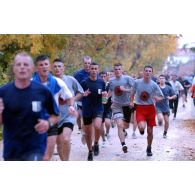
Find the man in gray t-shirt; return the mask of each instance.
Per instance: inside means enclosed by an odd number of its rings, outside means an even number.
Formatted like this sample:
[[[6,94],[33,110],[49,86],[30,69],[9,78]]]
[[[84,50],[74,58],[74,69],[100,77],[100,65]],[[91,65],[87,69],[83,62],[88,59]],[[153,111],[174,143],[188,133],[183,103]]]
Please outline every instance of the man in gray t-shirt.
[[[136,118],[139,130],[142,136],[147,125],[147,135],[148,133],[147,140],[148,144],[146,152],[147,152],[147,156],[152,156],[151,145],[152,145],[153,135],[153,126],[157,125],[156,124],[155,121],[155,117],[156,115],[154,103],[163,99],[163,95],[158,85],[153,81],[151,79],[153,73],[153,69],[152,66],[148,65],[144,67],[143,75],[143,79],[139,79],[135,81],[134,89],[136,108]],[[131,101],[133,102],[133,97]]]
[[[134,80],[132,77],[125,75],[122,74],[122,65],[120,64],[115,64],[114,67],[115,77],[110,80],[110,86],[109,95],[112,95],[112,104],[111,108],[113,113],[113,116],[116,122],[118,128],[118,132],[119,138],[121,142],[123,152],[127,154],[127,147],[125,143],[125,129],[129,128],[129,125],[131,116],[130,97],[133,90]]]
[[[74,101],[70,104],[72,105],[68,105],[66,101],[63,101],[60,97],[59,100],[59,108],[61,116],[58,125],[58,130],[59,128],[57,139],[57,147],[59,155],[61,160],[65,161],[69,160],[71,145],[70,141],[72,132],[76,121],[77,114],[75,101],[79,100],[84,92],[82,87],[74,77],[62,74],[64,73],[64,66],[63,62],[59,59],[55,59],[52,67],[54,75],[59,78],[63,80],[72,94],[74,98]],[[70,109],[74,111],[73,113],[68,112]]]

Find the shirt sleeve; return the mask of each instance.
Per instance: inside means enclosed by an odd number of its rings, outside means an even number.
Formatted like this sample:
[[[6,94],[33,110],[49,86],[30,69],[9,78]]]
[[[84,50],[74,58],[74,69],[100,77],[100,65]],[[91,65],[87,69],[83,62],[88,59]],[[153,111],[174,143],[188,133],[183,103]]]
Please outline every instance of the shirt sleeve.
[[[61,89],[58,94],[55,95],[59,95],[60,93],[60,96],[63,100],[68,99],[74,96],[72,94],[71,92],[68,88],[64,81],[56,77],[55,77],[58,83],[61,88]]]
[[[49,90],[47,90],[46,95],[46,99],[45,106],[47,111],[50,115],[52,114],[58,116],[59,114],[58,106],[57,105],[55,100],[54,99],[54,98]]]

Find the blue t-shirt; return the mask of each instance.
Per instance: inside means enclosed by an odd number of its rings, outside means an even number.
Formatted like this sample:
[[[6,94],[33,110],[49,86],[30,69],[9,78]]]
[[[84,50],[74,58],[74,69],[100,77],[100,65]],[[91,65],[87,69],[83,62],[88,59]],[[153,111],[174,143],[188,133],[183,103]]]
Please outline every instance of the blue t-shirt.
[[[40,134],[33,128],[37,123],[39,118],[44,119],[48,117],[45,112],[51,114],[58,115],[59,111],[51,93],[47,88],[37,82],[31,81],[31,83],[28,87],[24,89],[20,89],[16,87],[14,82],[9,83],[0,88],[0,96],[3,100],[4,104],[4,109],[2,114],[3,124],[3,131],[4,151],[3,153],[4,159],[20,159],[23,154],[30,152],[39,152],[44,154],[46,148],[47,138],[47,133]]]
[[[87,72],[83,69],[78,71],[74,74],[75,79],[81,84],[82,81],[88,78],[89,78],[89,72]]]
[[[90,110],[102,110],[103,112],[102,96],[102,92],[105,91],[106,91],[105,84],[106,83],[99,79],[98,79],[94,81],[89,78],[85,79],[87,80],[83,80],[81,83],[81,87],[82,86],[84,91],[86,91],[88,88],[91,93],[87,96],[82,98],[83,114],[83,116],[88,116]]]
[[[166,84],[165,88],[161,88],[160,86],[160,88],[164,96],[164,99],[159,102],[156,102],[156,109],[162,112],[163,113],[168,113],[170,112],[169,105],[169,100],[167,98],[168,96],[172,96],[176,94],[175,93],[172,88],[173,87],[171,87],[167,85]]]

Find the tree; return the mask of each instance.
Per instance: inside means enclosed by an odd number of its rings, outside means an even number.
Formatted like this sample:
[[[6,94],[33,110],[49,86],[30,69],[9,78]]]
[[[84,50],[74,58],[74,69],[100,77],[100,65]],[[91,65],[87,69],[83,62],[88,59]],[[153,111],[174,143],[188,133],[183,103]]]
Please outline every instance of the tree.
[[[114,63],[119,62],[123,64],[126,72],[135,74],[144,67],[143,66],[149,63],[154,66],[155,70],[160,71],[164,65],[164,62],[169,54],[175,51],[177,43],[177,39],[176,35],[154,35],[136,34],[132,35],[122,34],[99,34],[101,35],[93,34],[78,34],[74,35],[62,34],[46,34],[28,35],[30,34],[16,35],[13,34],[9,35],[0,35],[0,82],[7,82],[11,77],[10,63],[12,63],[12,59],[15,54],[20,51],[26,51],[31,53],[33,57],[43,53],[49,55],[52,60],[59,57],[64,60],[66,67],[66,73],[71,74],[82,66],[82,57],[85,55],[89,55],[100,64],[100,68],[103,69],[107,66],[113,66]]]

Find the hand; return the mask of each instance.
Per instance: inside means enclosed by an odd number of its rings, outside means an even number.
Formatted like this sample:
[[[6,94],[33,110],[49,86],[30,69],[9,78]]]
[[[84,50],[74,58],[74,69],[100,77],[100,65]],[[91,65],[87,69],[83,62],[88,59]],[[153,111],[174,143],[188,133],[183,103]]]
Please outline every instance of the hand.
[[[107,98],[108,94],[106,91],[103,91],[102,93],[102,97],[103,97]]]
[[[4,109],[4,105],[3,100],[4,99],[0,98],[0,114],[2,114]]]
[[[69,106],[69,109],[68,110],[70,114],[77,117],[78,113],[73,106]]]
[[[120,90],[124,92],[126,91],[125,87],[124,86],[120,86]]]
[[[152,98],[156,101],[154,102],[158,102],[162,100],[164,98],[156,96],[155,96]]]
[[[38,118],[38,123],[34,126],[36,127],[34,127],[37,132],[41,134],[42,133],[48,132],[47,131],[49,128],[49,122],[47,120],[39,119]]]
[[[83,96],[86,97],[90,94],[91,94],[91,90],[90,92],[88,88],[85,92],[84,90]]]
[[[130,102],[130,108],[133,108],[134,107],[134,103],[132,102]]]

